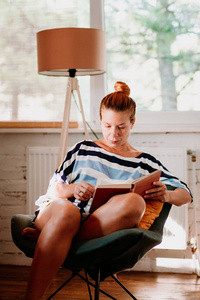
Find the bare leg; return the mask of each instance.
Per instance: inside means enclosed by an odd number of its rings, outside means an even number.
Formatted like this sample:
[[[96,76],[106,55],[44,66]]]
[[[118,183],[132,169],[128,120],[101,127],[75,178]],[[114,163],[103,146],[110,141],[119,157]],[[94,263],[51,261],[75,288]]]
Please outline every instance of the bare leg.
[[[33,261],[25,300],[33,300],[40,299],[59,268],[65,259],[70,249],[72,240],[77,234],[80,224],[80,213],[77,207],[69,201],[62,200],[53,202],[38,215],[35,224],[36,229],[40,231]],[[93,213],[92,215],[81,228],[78,235],[78,239],[85,240],[103,236],[121,229],[130,228],[138,225],[142,217],[145,210],[145,202],[143,198],[133,193],[129,193],[124,195],[118,195],[113,197],[104,205]]]
[[[57,200],[53,202],[41,212],[39,214],[34,225],[40,232],[36,247],[35,254],[33,260],[32,266],[25,299],[28,300],[33,300],[40,299],[61,265],[64,261],[70,249],[72,240],[79,230],[81,216],[78,208],[70,202],[65,200]]]
[[[103,236],[119,230],[124,229],[135,227],[138,225],[145,211],[146,206],[145,202],[143,198],[137,194],[133,193],[128,193],[126,194],[113,196],[108,202],[95,211],[85,223],[81,227],[77,236],[77,239],[82,240],[87,240]]]

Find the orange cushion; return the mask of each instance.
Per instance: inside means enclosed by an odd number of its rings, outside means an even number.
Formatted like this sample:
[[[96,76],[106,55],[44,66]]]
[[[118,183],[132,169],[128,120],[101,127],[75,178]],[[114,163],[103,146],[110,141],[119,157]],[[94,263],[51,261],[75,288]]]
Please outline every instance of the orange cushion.
[[[141,220],[139,226],[138,224],[138,228],[149,229],[151,225],[152,225],[154,221],[159,215],[162,209],[164,203],[161,202],[156,200],[147,200],[146,203],[146,209],[144,214]]]

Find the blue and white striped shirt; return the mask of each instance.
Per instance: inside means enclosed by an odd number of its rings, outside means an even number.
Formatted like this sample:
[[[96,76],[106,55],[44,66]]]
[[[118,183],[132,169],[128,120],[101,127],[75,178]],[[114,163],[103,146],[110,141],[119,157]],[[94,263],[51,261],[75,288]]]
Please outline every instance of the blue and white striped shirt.
[[[71,148],[68,152],[61,166],[54,174],[52,178],[46,195],[47,199],[52,199],[52,193],[54,182],[66,183],[65,184],[77,183],[81,181],[85,181],[95,186],[97,181],[99,178],[110,183],[114,181],[131,183],[135,179],[148,174],[156,170],[160,170],[162,171],[160,180],[166,184],[174,187],[186,189],[189,193],[189,189],[185,183],[181,181],[175,176],[174,176],[163,166],[161,162],[151,155],[147,153],[142,153],[136,157],[125,157],[106,151],[92,141],[81,141]],[[79,208],[82,211],[89,212],[90,201],[80,201],[71,197],[70,201],[74,202]],[[40,200],[35,203],[40,206]]]

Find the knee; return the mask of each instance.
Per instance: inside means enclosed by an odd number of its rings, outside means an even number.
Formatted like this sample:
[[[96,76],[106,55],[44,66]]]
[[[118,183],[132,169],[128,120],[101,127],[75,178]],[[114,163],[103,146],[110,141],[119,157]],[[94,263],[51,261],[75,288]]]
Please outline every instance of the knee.
[[[139,224],[146,209],[146,204],[144,200],[140,195],[133,193],[129,193],[126,198],[124,202],[124,217],[126,220],[130,225],[130,227],[134,227],[138,225]]]
[[[53,214],[52,221],[54,225],[62,234],[63,230],[66,234],[67,232],[74,233],[72,232],[77,233],[78,229],[79,229],[81,216],[79,209],[73,204],[70,202],[66,200],[60,200],[55,204],[56,208]]]

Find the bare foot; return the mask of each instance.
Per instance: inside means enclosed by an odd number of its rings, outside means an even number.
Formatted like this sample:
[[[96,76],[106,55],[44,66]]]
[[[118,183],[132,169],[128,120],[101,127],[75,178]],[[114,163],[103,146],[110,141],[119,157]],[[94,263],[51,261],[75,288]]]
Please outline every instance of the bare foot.
[[[40,232],[35,228],[28,227],[24,229],[22,233],[23,236],[29,239],[37,241],[36,240],[38,239]]]

